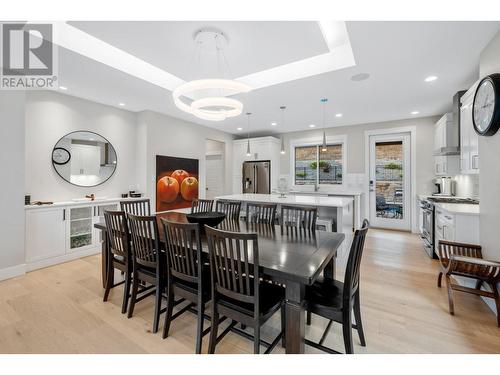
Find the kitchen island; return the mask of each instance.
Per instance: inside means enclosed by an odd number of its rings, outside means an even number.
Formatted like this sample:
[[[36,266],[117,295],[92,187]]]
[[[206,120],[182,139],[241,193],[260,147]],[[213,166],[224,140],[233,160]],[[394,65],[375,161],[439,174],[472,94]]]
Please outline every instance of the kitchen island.
[[[250,202],[273,204],[278,204],[278,213],[280,205],[290,205],[318,207],[318,220],[329,220],[333,219],[338,232],[352,232],[353,228],[353,198],[349,197],[334,197],[326,196],[304,195],[293,194],[282,197],[276,194],[234,194],[232,195],[218,196],[214,200],[231,200],[242,201],[243,203]],[[244,212],[243,207],[241,212]]]

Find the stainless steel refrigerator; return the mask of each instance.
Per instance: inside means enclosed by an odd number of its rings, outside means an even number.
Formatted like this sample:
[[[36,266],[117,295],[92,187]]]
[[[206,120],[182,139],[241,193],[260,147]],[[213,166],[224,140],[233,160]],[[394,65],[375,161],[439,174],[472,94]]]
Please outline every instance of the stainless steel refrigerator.
[[[270,182],[271,170],[271,161],[248,161],[243,163],[243,193],[247,193],[270,194],[271,192]]]

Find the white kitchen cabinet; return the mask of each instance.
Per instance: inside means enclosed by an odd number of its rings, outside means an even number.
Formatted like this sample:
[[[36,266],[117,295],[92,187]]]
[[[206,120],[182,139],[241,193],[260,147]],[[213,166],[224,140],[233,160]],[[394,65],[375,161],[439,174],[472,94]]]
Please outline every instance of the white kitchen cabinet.
[[[453,124],[452,117],[452,113],[447,113],[439,119],[435,125],[434,140],[434,171],[436,176],[452,176],[460,173],[460,157],[457,155],[438,155],[445,149],[453,148],[458,149],[459,143],[458,128]]]
[[[479,141],[478,136],[473,127],[472,114],[472,109],[474,94],[477,86],[477,82],[461,97],[460,124],[460,138],[461,142],[460,159],[460,172],[463,174],[479,174],[479,149],[478,145]]]
[[[479,215],[463,214],[455,213],[442,208],[438,203],[435,208],[435,248],[437,251],[440,240],[452,241],[461,243],[472,244],[479,244],[480,240],[479,231]]]
[[[251,156],[246,156],[247,146],[247,139],[237,140],[233,141],[233,194],[238,194],[242,193],[242,167],[244,161],[260,161],[267,160],[271,161],[271,191],[277,188],[278,181],[280,173],[280,140],[273,137],[260,137],[258,138],[250,138],[250,144]]]
[[[45,259],[64,255],[66,251],[66,212],[66,208],[43,208],[32,210],[26,212],[26,230],[25,257],[27,263],[37,262]]]

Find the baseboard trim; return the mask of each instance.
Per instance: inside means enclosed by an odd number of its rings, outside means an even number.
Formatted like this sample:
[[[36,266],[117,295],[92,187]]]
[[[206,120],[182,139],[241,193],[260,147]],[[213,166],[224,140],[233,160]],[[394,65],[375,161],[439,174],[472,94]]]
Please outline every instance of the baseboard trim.
[[[59,264],[75,260],[80,258],[97,254],[101,253],[101,248],[100,246],[94,247],[83,251],[79,251],[59,256],[41,260],[29,263],[26,264],[26,272],[34,271],[35,270],[48,267]]]
[[[25,264],[21,264],[19,265],[18,265],[1,269],[0,270],[0,281],[6,280],[15,277],[24,275],[26,271],[26,266]]]

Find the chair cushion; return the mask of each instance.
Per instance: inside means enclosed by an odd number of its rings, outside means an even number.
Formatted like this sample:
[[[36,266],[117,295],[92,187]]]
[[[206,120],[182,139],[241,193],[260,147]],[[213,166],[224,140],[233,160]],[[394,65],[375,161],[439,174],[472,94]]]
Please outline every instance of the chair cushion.
[[[321,277],[311,286],[306,288],[306,298],[310,307],[316,305],[337,309],[342,309],[342,300],[344,285],[343,283],[339,281]]]
[[[264,316],[273,311],[277,310],[280,306],[285,297],[285,289],[281,286],[265,282],[261,282],[259,286],[260,287],[259,294],[260,315]],[[235,310],[250,316],[253,316],[254,310],[254,305],[251,303],[244,303],[228,297],[219,294],[218,303]]]

